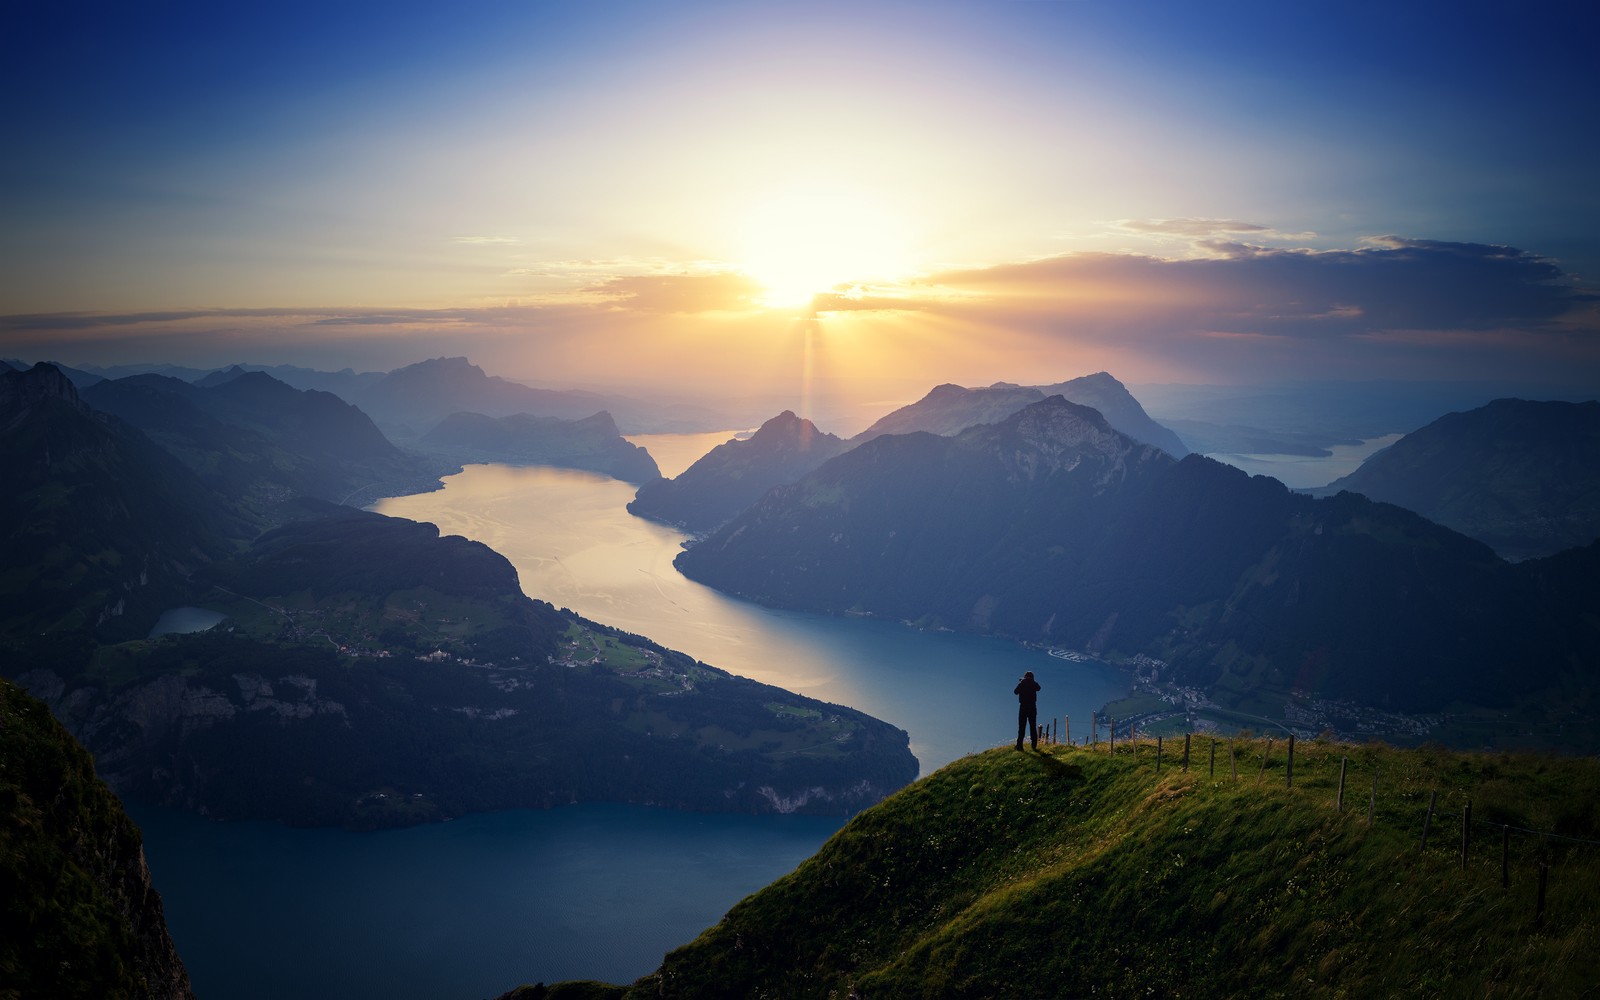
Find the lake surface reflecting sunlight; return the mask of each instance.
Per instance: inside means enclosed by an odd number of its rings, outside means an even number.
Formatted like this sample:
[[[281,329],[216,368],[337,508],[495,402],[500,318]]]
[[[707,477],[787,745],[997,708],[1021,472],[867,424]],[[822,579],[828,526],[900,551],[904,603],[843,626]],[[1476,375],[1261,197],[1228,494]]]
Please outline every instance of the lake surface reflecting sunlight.
[[[217,823],[175,811],[134,807],[172,932],[201,997],[475,997],[495,995],[523,983],[581,977],[626,983],[655,969],[666,952],[693,939],[741,898],[795,868],[844,823],[840,818],[704,815],[613,804],[587,804],[546,811],[514,811],[377,834],[291,829],[264,823]],[[729,597],[681,577],[671,565],[686,536],[625,512],[635,487],[602,476],[552,468],[479,465],[448,479],[442,492],[382,500],[374,509],[485,542],[514,563],[526,594],[653,640],[728,671],[867,712],[907,730],[924,774],[968,753],[1011,741],[1015,734],[1014,683],[1025,669],[1041,681],[1040,719],[1071,715],[1085,733],[1089,713],[1127,690],[1126,677],[1106,664],[1068,662],[1009,641],[916,630],[894,622],[775,611]],[[638,436],[672,475],[733,433]]]

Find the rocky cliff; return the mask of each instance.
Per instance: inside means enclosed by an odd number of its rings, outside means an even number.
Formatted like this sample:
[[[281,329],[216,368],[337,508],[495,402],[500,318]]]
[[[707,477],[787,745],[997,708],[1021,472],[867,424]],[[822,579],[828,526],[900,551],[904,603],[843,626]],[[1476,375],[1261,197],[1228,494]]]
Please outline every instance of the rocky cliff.
[[[160,897],[151,884],[138,830],[94,771],[93,760],[51,716],[46,706],[0,679],[0,897],[0,998],[193,998],[188,976],[167,931]]]

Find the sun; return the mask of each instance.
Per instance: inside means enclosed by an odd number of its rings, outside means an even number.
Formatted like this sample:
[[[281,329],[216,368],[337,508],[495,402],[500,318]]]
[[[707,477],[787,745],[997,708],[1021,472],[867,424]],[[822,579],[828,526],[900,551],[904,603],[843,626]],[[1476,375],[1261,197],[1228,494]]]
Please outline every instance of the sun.
[[[906,228],[876,199],[843,187],[811,187],[789,189],[757,203],[746,216],[738,267],[764,287],[763,303],[773,307],[795,307],[809,304],[817,294],[862,282],[892,280],[909,271]]]

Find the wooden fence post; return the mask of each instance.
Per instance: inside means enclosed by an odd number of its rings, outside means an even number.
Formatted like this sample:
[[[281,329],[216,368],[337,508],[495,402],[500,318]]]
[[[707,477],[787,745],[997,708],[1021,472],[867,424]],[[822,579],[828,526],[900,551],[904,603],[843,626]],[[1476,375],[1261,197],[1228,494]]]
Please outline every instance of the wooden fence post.
[[[1156,765],[1155,767],[1156,773],[1159,777],[1161,767],[1162,755],[1162,737],[1158,734],[1157,741]]]
[[[1071,745],[1070,728],[1070,715],[1063,715],[1064,729],[1064,734],[1065,738],[1064,742],[1069,746]]]
[[[1470,797],[1463,808],[1462,821],[1461,844],[1461,869],[1465,870],[1467,863],[1469,848],[1470,829],[1472,808]]]
[[[1336,812],[1342,813],[1342,809],[1346,777],[1348,758],[1342,756],[1336,801]]]
[[[1266,746],[1263,752],[1263,757],[1256,781],[1258,785],[1264,775],[1264,772],[1270,752],[1272,740],[1269,736],[1266,741]]]
[[[1215,765],[1215,748],[1216,742],[1214,736],[1210,740],[1210,761],[1208,777],[1214,779]]]
[[[1109,748],[1108,753],[1114,757],[1115,738],[1114,718],[1108,718],[1109,726],[1108,725],[1109,739]]]
[[[1190,752],[1191,734],[1186,732],[1185,735],[1184,752],[1182,764],[1182,770],[1186,773],[1188,768]]]
[[[1230,738],[1229,747],[1229,755],[1230,767],[1232,774],[1232,778],[1236,783],[1238,778],[1236,762],[1236,758],[1234,741]]]
[[[1425,849],[1431,824],[1431,820],[1434,813],[1437,795],[1437,791],[1435,790],[1430,793],[1430,801],[1426,815],[1419,848],[1419,853]]]
[[[1097,713],[1091,713],[1091,744],[1098,744],[1098,718]]]
[[[1291,732],[1288,742],[1286,777],[1286,788],[1292,788],[1292,783],[1295,737]]]

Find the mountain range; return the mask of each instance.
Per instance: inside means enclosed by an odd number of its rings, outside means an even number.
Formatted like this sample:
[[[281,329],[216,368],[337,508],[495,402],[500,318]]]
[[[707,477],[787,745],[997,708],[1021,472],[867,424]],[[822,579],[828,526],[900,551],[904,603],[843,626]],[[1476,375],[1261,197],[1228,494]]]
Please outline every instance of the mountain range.
[[[1151,420],[1122,384],[1103,372],[1045,387],[1024,387],[1001,382],[986,388],[966,388],[951,384],[937,386],[915,403],[896,409],[847,441],[819,431],[814,424],[787,411],[763,425],[751,438],[721,444],[674,479],[644,485],[628,508],[633,514],[678,525],[693,533],[707,532],[721,525],[776,486],[791,483],[838,454],[882,436],[920,431],[949,436],[979,424],[994,423],[1053,394],[1098,410],[1112,426],[1133,438],[1179,457],[1189,452],[1175,434]]]
[[[764,604],[817,611],[865,613],[927,625],[1003,635],[1117,659],[1148,657],[1163,664],[1169,681],[1196,689],[1212,702],[1239,707],[1296,692],[1411,711],[1437,711],[1453,704],[1504,705],[1569,682],[1593,690],[1600,629],[1573,605],[1593,600],[1600,580],[1600,545],[1513,567],[1487,547],[1402,509],[1349,493],[1318,500],[1194,454],[1180,460],[1114,430],[1098,412],[1054,396],[994,423],[947,438],[924,432],[880,437],[838,456],[792,485],[780,487],[676,559],[680,571],[694,579]]]
[[[1138,442],[1154,446],[1179,459],[1190,451],[1174,432],[1152,420],[1124,385],[1105,371],[1050,385],[1028,387],[999,382],[986,388],[966,388],[950,384],[937,386],[918,402],[898,409],[880,419],[851,440],[856,446],[881,435],[926,431],[949,437],[977,424],[996,423],[1027,406],[1054,395],[1100,412],[1109,425]]]
[[[224,495],[258,509],[285,498],[306,495],[342,502],[358,492],[369,502],[379,496],[436,488],[439,475],[449,467],[421,460],[396,448],[361,410],[328,392],[296,389],[263,373],[234,369],[194,383],[152,374],[101,381],[81,391],[86,404],[124,419],[188,465],[207,484]]]
[[[1368,458],[1356,471],[1333,482],[1318,494],[1348,490],[1404,507],[1487,544],[1507,559],[1517,560],[1551,555],[1565,549],[1587,545],[1600,537],[1600,403],[1500,399],[1473,410],[1446,414]]]
[[[121,420],[88,407],[70,381],[52,366],[41,364],[28,370],[0,372],[0,424],[8,485],[0,494],[6,570],[0,579],[0,632],[69,643],[122,640],[144,635],[160,611],[177,603],[197,565],[230,555],[236,540],[252,530],[251,517],[225,504],[182,462]]]
[[[523,412],[498,418],[472,412],[454,412],[413,442],[414,448],[459,462],[490,462],[546,464],[597,472],[627,482],[642,484],[660,480],[660,470],[646,449],[624,440],[609,412],[602,411],[578,420],[534,416]]]
[[[0,374],[1,458],[17,485],[4,493],[6,567],[0,635],[0,670],[43,698],[95,754],[101,771],[121,792],[218,816],[365,827],[421,822],[474,811],[614,799],[707,810],[849,812],[878,799],[917,774],[905,732],[864,715],[740,678],[523,596],[510,563],[479,543],[439,535],[436,528],[344,507],[304,494],[275,502],[216,489],[193,470],[219,467],[203,447],[213,409],[245,422],[257,393],[286,401],[278,416],[291,427],[299,404],[328,408],[353,420],[358,410],[255,374],[174,391],[159,375],[100,383],[146,415],[177,412],[201,429],[181,435],[182,419],[166,424],[187,465],[125,421],[89,407],[59,370],[43,365]],[[199,603],[226,616],[210,632],[146,637],[163,610]],[[338,434],[318,443],[256,418],[248,429],[302,463],[350,442]],[[237,445],[241,424],[216,440]]]

